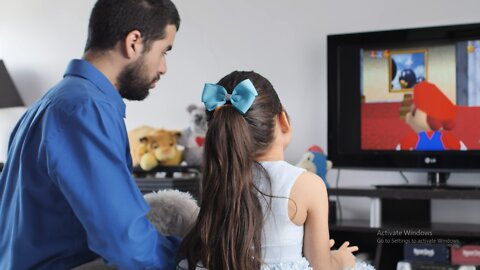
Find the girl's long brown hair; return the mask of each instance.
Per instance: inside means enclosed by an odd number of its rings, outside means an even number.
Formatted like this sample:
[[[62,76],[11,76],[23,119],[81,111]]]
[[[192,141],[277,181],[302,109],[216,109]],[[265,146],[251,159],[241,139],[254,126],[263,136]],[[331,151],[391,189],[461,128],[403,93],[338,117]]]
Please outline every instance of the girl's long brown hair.
[[[194,269],[198,263],[211,270],[232,270],[259,269],[262,263],[261,244],[261,232],[264,218],[258,192],[253,179],[253,171],[256,164],[255,157],[269,149],[273,140],[276,117],[282,112],[283,108],[279,99],[273,87],[269,81],[255,72],[243,72],[235,71],[221,79],[218,84],[223,86],[230,94],[238,83],[246,79],[250,79],[256,88],[258,95],[250,109],[243,116],[232,106],[224,106],[212,112],[207,111],[208,129],[206,136],[204,150],[202,186],[202,199],[199,216],[191,231],[185,237],[180,248],[179,259],[186,258],[190,269]]]

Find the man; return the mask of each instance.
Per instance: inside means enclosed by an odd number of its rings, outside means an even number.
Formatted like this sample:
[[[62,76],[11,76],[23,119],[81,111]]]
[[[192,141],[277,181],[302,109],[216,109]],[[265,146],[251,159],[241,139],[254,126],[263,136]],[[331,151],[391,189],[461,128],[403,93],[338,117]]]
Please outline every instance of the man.
[[[166,71],[165,54],[171,49],[180,21],[177,10],[171,0],[100,0],[95,4],[90,18],[88,39],[83,60],[72,60],[68,66],[63,79],[49,91],[25,113],[14,129],[10,139],[8,157],[0,179],[0,269],[69,269],[102,256],[110,265],[123,269],[172,269],[178,244],[178,238],[167,238],[159,234],[145,216],[148,207],[131,176],[131,160],[126,129],[124,123],[125,105],[122,99],[141,100],[147,96],[149,91]]]

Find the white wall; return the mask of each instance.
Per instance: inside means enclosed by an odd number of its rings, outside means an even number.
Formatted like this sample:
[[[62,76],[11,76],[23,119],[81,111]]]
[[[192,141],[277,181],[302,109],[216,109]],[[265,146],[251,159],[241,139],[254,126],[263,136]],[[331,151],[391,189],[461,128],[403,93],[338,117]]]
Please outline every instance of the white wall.
[[[221,0],[174,0],[183,19],[173,50],[168,57],[168,72],[144,102],[127,102],[127,126],[131,128],[143,124],[180,129],[186,127],[188,116],[185,110],[188,104],[198,103],[204,82],[214,82],[232,70],[254,70],[269,78],[277,90],[291,116],[294,130],[293,142],[287,151],[287,160],[296,163],[306,149],[314,143],[326,148],[327,143],[326,92],[326,34],[479,22],[479,4],[477,0],[397,1],[375,0],[358,1],[332,0],[298,0],[294,1],[264,0],[260,1],[250,0],[235,1]],[[0,56],[5,62],[24,100],[30,104],[40,97],[46,90],[60,79],[69,59],[81,57],[86,38],[88,17],[95,0],[70,1],[60,0],[0,0]],[[340,185],[359,185],[403,183],[402,177],[397,172],[341,171]],[[358,204],[359,199],[344,199],[344,216],[366,218],[368,202]],[[439,221],[460,219],[457,215],[450,214],[452,202],[434,202],[434,218]],[[453,174],[451,183],[477,183],[478,174]],[[461,219],[471,219],[468,214],[476,213],[477,204],[464,204],[461,206],[467,215]],[[406,173],[412,182],[423,182],[427,175],[420,173]],[[328,180],[333,184],[337,172],[333,170],[328,175]]]

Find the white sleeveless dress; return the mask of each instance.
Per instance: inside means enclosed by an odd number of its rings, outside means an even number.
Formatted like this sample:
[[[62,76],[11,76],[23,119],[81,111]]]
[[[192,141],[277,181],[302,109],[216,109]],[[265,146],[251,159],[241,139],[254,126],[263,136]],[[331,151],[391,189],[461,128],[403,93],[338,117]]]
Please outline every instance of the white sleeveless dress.
[[[270,161],[261,163],[266,170],[271,180],[271,191],[265,176],[260,171],[254,171],[254,180],[257,187],[264,193],[273,196],[270,201],[269,197],[259,196],[263,212],[265,214],[264,227],[262,234],[262,252],[263,258],[266,264],[260,269],[265,270],[312,270],[308,262],[302,255],[304,228],[293,223],[288,216],[288,198],[292,187],[299,175],[306,170],[296,167],[284,161]],[[177,269],[188,269],[188,265],[184,259],[179,264]],[[200,270],[206,269],[198,265],[195,269]],[[270,209],[267,205],[271,202]]]
[[[295,225],[290,219],[288,215],[288,208],[290,192],[299,175],[306,170],[295,166],[283,161],[260,162],[270,177],[271,185],[271,189],[264,175],[255,171],[255,183],[260,190],[264,193],[273,196],[271,197],[259,195],[265,217],[264,222],[264,228],[262,234],[262,254],[265,264],[261,269],[284,270],[297,270],[312,269],[307,261],[303,256],[304,225]]]

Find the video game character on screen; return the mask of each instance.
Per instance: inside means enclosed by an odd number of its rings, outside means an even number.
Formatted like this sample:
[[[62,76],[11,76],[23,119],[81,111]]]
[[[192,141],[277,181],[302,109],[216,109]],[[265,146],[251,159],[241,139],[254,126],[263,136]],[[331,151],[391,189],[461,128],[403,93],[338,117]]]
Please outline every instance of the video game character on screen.
[[[365,151],[480,151],[480,40],[473,41],[441,42],[362,48],[360,52],[359,81],[360,89],[360,150]]]
[[[453,150],[466,150],[466,146],[450,132],[454,127],[457,114],[457,108],[439,88],[434,84],[424,81],[415,85],[413,91],[413,102],[408,113],[405,115],[405,122],[411,127],[412,131],[402,139],[397,147],[397,150],[423,150],[430,151]]]

